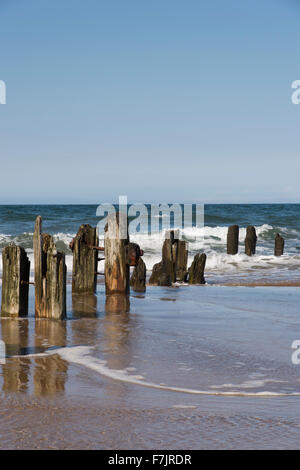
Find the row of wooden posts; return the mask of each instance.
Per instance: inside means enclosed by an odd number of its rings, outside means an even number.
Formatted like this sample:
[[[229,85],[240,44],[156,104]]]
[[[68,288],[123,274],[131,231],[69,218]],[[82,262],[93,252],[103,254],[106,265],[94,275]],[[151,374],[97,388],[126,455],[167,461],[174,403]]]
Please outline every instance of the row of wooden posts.
[[[109,215],[104,234],[104,247],[100,247],[97,229],[87,224],[81,225],[70,246],[73,252],[72,295],[96,293],[97,275],[105,275],[106,307],[110,310],[126,310],[128,306],[128,298],[130,287],[137,292],[144,292],[146,288],[146,266],[141,257],[143,253],[138,245],[129,241],[127,218],[121,213]],[[66,273],[65,254],[57,250],[52,236],[42,232],[42,219],[39,215],[36,220],[33,238],[34,262],[34,283],[29,283],[30,269],[30,262],[24,248],[12,244],[4,248],[2,255],[3,262],[1,315],[19,316],[28,314],[28,304],[29,284],[35,284],[35,317],[61,319],[66,317]],[[179,239],[179,233],[175,230],[169,230],[166,235],[162,249],[162,260],[154,265],[149,281],[149,285],[168,286],[177,281],[192,284],[205,284],[204,273],[206,261],[206,253],[196,254],[190,268],[187,268],[188,256],[188,242]],[[228,228],[227,243],[227,254],[238,254],[239,228],[236,224]],[[250,256],[255,254],[257,237],[254,226],[247,227],[245,242],[245,253]],[[275,256],[283,255],[284,239],[277,233],[275,240]],[[105,260],[104,273],[98,273],[98,260]],[[130,279],[130,266],[134,266],[133,274]],[[104,252],[104,257],[99,259],[99,253]],[[127,235],[122,237],[118,236],[125,231]]]
[[[227,237],[227,254],[234,255],[238,253],[239,241],[239,225],[233,225],[228,228]],[[256,248],[257,238],[256,231],[254,226],[248,226],[246,229],[246,236],[244,241],[245,247],[245,255],[251,256],[255,254]],[[275,237],[274,252],[274,256],[279,256],[283,255],[284,249],[284,239],[278,232]]]

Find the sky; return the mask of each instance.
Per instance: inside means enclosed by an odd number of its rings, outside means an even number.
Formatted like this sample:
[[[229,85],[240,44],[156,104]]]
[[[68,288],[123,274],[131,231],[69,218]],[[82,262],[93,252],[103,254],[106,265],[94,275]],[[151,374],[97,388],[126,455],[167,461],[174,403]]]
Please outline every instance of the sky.
[[[244,2],[237,0],[108,0],[0,0],[0,79],[6,83],[6,104],[0,106],[0,204],[53,203],[88,203],[115,202],[120,194],[127,195],[130,202],[192,202],[196,203],[261,202],[300,202],[300,160],[299,155],[300,105],[291,104],[292,82],[300,79],[300,33],[299,29],[300,7],[298,0],[255,0]]]

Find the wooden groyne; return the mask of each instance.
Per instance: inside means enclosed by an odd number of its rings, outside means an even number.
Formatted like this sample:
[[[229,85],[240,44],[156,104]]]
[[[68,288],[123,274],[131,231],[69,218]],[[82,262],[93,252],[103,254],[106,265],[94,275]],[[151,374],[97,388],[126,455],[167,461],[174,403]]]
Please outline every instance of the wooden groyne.
[[[106,312],[125,312],[129,310],[129,300],[130,288],[136,292],[146,292],[146,266],[142,258],[143,252],[138,244],[129,241],[127,216],[120,211],[108,216],[104,232],[104,247],[99,246],[98,230],[88,224],[82,224],[70,245],[73,255],[72,286],[72,304],[77,316],[83,314],[95,316],[97,300],[95,295],[97,283],[97,275],[101,274],[105,276]],[[11,244],[4,248],[2,254],[3,271],[2,278],[2,291],[1,314],[5,316],[20,316],[28,314],[28,303],[29,285],[34,283],[35,295],[35,317],[60,320],[66,318],[66,271],[65,254],[58,250],[51,235],[42,232],[42,217],[38,216],[35,222],[33,239],[34,261],[34,282],[30,282],[30,262],[24,248]],[[180,239],[178,230],[170,230],[166,232],[162,247],[162,260],[154,265],[149,281],[150,286],[171,286],[175,283],[205,284],[205,269],[207,257],[205,253],[197,253],[188,269],[188,242]],[[226,254],[233,255],[238,254],[239,242],[239,225],[228,226]],[[245,245],[245,255],[252,256],[256,253],[257,236],[255,226],[248,226],[246,230]],[[274,242],[274,256],[283,256],[285,239],[277,232]],[[105,260],[104,273],[98,273],[98,260]],[[130,279],[130,267],[134,268]],[[99,258],[99,253],[103,253],[104,257]]]

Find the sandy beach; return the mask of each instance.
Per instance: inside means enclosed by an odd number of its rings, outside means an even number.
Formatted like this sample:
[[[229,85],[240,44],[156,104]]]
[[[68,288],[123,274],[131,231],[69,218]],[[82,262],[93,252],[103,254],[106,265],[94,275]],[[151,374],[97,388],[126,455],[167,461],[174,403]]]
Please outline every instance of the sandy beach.
[[[7,364],[1,365],[0,448],[140,449],[255,448],[293,448],[300,438],[298,404],[300,393],[300,369],[291,362],[291,344],[296,339],[299,325],[298,304],[300,295],[297,288],[247,287],[188,286],[177,288],[148,287],[146,294],[131,296],[129,314],[105,314],[104,289],[98,285],[98,294],[87,302],[78,298],[68,312],[68,320],[60,322],[43,319],[35,320],[32,313],[33,298],[30,299],[31,312],[28,319],[1,319],[1,337],[7,344]],[[70,287],[68,301],[71,306]]]

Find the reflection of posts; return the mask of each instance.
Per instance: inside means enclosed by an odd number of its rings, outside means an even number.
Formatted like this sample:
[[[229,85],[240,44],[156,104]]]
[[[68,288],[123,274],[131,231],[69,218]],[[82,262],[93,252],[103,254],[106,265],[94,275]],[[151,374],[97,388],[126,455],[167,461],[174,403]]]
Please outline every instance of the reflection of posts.
[[[33,239],[35,272],[35,313],[36,317],[43,317],[57,319],[61,319],[65,317],[66,313],[66,275],[65,254],[57,251],[52,235],[42,234],[42,220],[39,215],[36,220]]]
[[[3,382],[3,391],[12,392],[26,391],[28,389],[30,366],[31,360],[27,357],[8,357],[2,366]],[[2,319],[1,322],[2,340],[4,341],[6,348],[6,354],[9,356],[18,355],[28,347],[28,320],[26,319],[19,321],[11,319]]]
[[[55,393],[64,391],[68,367],[67,362],[62,359],[59,355],[53,355],[46,357],[35,357],[34,382],[34,391],[37,396],[54,395]],[[45,319],[36,319],[35,326],[35,345],[37,349],[43,348],[46,344],[50,346],[55,346],[64,347],[66,344],[66,322],[61,322]]]
[[[82,295],[78,294],[74,294],[72,297],[72,306],[73,316],[77,318],[86,317],[97,317],[97,296],[93,294],[86,294]]]
[[[129,296],[125,295],[116,294],[112,294],[107,296],[106,295],[105,310],[108,313],[119,313],[128,312],[130,308],[130,305]]]
[[[29,284],[30,262],[24,249],[19,246],[12,244],[4,248],[2,255],[2,305],[1,310],[3,315],[20,316],[28,314],[28,296]]]
[[[130,354],[130,338],[132,334],[135,335],[134,327],[130,316],[125,313],[118,314],[110,313],[105,316],[102,326],[103,338],[102,337],[103,346],[107,352],[106,357],[108,367],[115,369],[123,369],[129,366],[132,360],[132,356]]]

